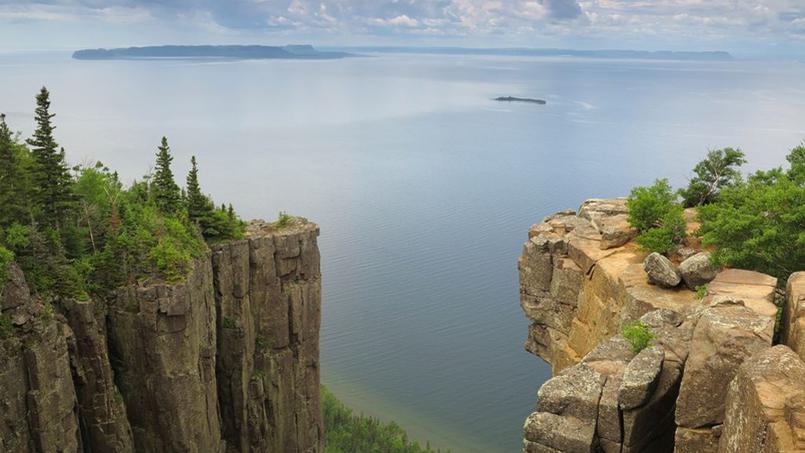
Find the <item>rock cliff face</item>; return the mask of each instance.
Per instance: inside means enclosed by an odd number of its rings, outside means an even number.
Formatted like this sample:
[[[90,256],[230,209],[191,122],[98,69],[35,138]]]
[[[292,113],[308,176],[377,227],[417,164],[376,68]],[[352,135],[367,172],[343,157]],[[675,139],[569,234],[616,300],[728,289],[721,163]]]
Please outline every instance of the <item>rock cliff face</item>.
[[[578,212],[562,211],[533,226],[519,262],[521,306],[531,322],[525,348],[551,363],[555,375],[539,389],[537,409],[524,424],[524,452],[667,452],[798,451],[805,438],[802,394],[805,382],[801,377],[802,359],[784,345],[771,348],[777,310],[774,304],[777,280],[769,276],[744,270],[682,272],[689,276],[712,278],[702,299],[687,288],[668,288],[650,282],[643,263],[647,255],[630,242],[635,234],[624,221],[627,210],[623,199],[585,201]],[[800,305],[805,304],[804,272],[790,277],[783,336],[796,351],[805,335],[805,314]],[[650,346],[636,354],[621,332],[624,325],[639,320],[654,335]],[[696,254],[700,246],[693,239],[671,261],[681,261]],[[692,212],[687,212],[689,230],[697,229]],[[669,261],[665,267],[676,273],[673,263]]]
[[[188,278],[179,284],[154,283],[121,288],[110,301],[60,301],[48,306],[31,296],[21,272],[12,262],[7,281],[0,284],[0,362],[5,365],[0,369],[0,451],[17,452],[323,452],[322,424],[319,409],[318,339],[321,296],[317,225],[298,219],[281,231],[266,223],[250,224],[246,239],[214,246],[207,256],[196,261]]]

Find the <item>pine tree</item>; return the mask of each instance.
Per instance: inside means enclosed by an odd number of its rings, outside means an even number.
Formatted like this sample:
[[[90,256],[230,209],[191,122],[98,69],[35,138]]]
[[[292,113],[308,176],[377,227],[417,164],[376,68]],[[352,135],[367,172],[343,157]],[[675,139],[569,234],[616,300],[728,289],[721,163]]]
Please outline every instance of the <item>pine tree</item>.
[[[154,175],[152,185],[154,200],[158,208],[163,212],[168,214],[177,213],[180,207],[181,195],[180,189],[176,183],[170,166],[173,160],[166,137],[163,137],[160,145],[158,149],[155,174]]]
[[[198,179],[198,170],[196,158],[192,155],[191,160],[191,169],[187,177],[187,210],[189,219],[193,222],[200,226],[207,223],[212,214],[212,205],[208,198],[202,193]]]
[[[19,179],[18,172],[19,168],[14,149],[14,143],[12,134],[6,123],[4,114],[0,114],[0,226],[9,225],[17,216],[18,207],[19,200],[17,198],[17,183]]]
[[[37,127],[32,138],[27,140],[36,164],[33,174],[33,180],[37,187],[36,200],[42,210],[44,224],[54,226],[58,229],[68,216],[73,204],[72,179],[65,161],[64,149],[59,147],[53,136],[54,127],[51,121],[55,114],[50,113],[50,102],[48,90],[44,86],[36,97],[37,105],[35,116]]]

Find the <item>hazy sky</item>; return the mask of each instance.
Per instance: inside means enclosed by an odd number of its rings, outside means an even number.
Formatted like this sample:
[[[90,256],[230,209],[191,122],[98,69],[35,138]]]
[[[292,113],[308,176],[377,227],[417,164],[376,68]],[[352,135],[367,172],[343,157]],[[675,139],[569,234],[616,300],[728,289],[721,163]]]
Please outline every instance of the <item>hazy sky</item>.
[[[26,0],[0,0],[0,49],[60,49],[176,43],[261,43],[265,44],[310,43],[317,45],[443,45],[495,47],[506,46],[595,48],[683,49],[694,50],[705,49],[726,50],[747,55],[786,55],[805,56],[805,0],[444,0]]]

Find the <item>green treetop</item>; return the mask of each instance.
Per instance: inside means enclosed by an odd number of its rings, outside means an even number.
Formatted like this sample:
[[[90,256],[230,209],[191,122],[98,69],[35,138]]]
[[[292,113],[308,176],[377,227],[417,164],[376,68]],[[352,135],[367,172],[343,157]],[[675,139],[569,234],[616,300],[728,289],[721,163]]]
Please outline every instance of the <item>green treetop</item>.
[[[161,144],[158,148],[156,167],[152,186],[154,199],[157,206],[163,213],[175,213],[179,211],[181,200],[181,193],[180,189],[176,183],[170,166],[173,160],[166,137],[162,137]]]
[[[16,190],[15,186],[19,176],[17,170],[18,166],[15,154],[12,134],[6,123],[4,114],[0,114],[0,225],[8,225],[15,216],[16,194]]]
[[[207,197],[202,193],[198,179],[198,168],[195,156],[191,156],[191,169],[187,177],[187,209],[189,219],[199,225],[211,217],[213,209],[211,203]]]
[[[27,140],[36,164],[32,175],[38,189],[36,198],[43,215],[42,223],[57,226],[63,223],[71,208],[73,199],[72,188],[72,179],[65,161],[64,150],[59,148],[53,136],[54,127],[51,121],[55,114],[50,113],[50,100],[48,91],[44,86],[36,97],[37,107],[35,111],[35,119],[37,127],[32,137]]]

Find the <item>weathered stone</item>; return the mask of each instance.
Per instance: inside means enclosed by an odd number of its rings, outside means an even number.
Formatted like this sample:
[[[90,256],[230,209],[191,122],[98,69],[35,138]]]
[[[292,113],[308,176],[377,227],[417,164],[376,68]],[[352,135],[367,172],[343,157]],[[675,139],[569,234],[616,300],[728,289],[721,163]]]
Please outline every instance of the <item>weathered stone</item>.
[[[633,358],[626,367],[623,376],[621,385],[619,391],[618,400],[622,408],[627,409],[632,409],[644,404],[654,392],[662,368],[664,356],[664,350],[658,346],[652,346],[644,349]]]
[[[664,361],[655,388],[646,403],[634,409],[624,409],[622,413],[623,435],[623,445],[625,451],[669,451],[670,441],[663,446],[661,440],[673,438],[675,428],[674,417],[674,406],[678,395],[681,378],[681,373],[678,363]]]
[[[783,452],[805,451],[805,363],[790,349],[783,344],[764,350],[745,361],[730,384],[726,405],[726,413],[723,432],[719,445],[719,451],[726,453]]]
[[[655,252],[646,257],[643,267],[649,279],[649,282],[663,287],[670,288],[676,287],[680,283],[681,279],[679,272],[674,266],[672,262],[662,255]]]
[[[597,416],[599,399],[606,378],[586,364],[579,364],[565,370],[545,383],[538,392],[538,411],[573,417],[589,423],[594,426]]]
[[[0,311],[5,311],[22,305],[26,302],[30,300],[30,292],[26,282],[22,271],[15,262],[8,263],[6,274],[6,281],[0,282]]]
[[[578,217],[592,221],[604,217],[609,217],[628,213],[628,209],[626,206],[626,198],[602,199],[593,198],[595,199],[589,199],[583,202],[578,211]]]
[[[702,302],[706,305],[710,305],[716,299],[731,299],[740,301],[745,306],[764,318],[775,318],[778,310],[774,303],[777,279],[762,273],[751,271],[735,269],[727,269],[717,274],[715,279],[708,284],[708,294]],[[773,322],[769,327],[767,335],[773,335]]]
[[[524,426],[524,436],[526,441],[566,453],[581,453],[594,452],[596,447],[595,424],[579,420],[571,416],[560,416],[552,413],[542,412],[535,412],[528,417]],[[532,452],[551,451],[549,450],[541,450],[535,445],[524,451]]]
[[[705,285],[714,279],[718,272],[718,268],[712,263],[710,253],[706,252],[701,252],[684,260],[679,267],[679,272],[687,287],[694,290],[699,286]]]
[[[703,311],[694,330],[689,356],[686,363],[676,410],[676,421],[679,426],[695,428],[722,423],[724,418],[724,407],[728,385],[742,363],[753,354],[770,346],[769,325],[774,323],[774,318],[763,317],[746,307],[738,305],[719,305]]]
[[[693,428],[677,427],[674,440],[674,453],[717,453],[719,440],[712,427],[698,428]]]
[[[787,281],[785,303],[781,325],[781,342],[787,345],[805,361],[805,270],[792,274]]]
[[[600,249],[608,249],[623,246],[637,236],[638,230],[630,225],[626,214],[620,214],[612,216],[604,216],[592,220],[592,224],[601,234]]]
[[[608,376],[602,391],[599,403],[599,409],[596,427],[596,434],[602,441],[601,443],[605,450],[614,450],[614,445],[618,446],[618,452],[622,441],[623,430],[621,420],[621,412],[618,401],[618,395],[621,382],[622,373]]]
[[[680,247],[674,251],[675,255],[682,262],[700,252],[694,248],[688,247]]]

